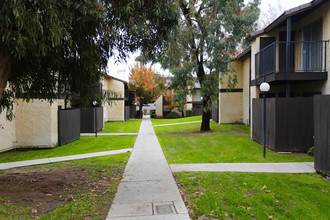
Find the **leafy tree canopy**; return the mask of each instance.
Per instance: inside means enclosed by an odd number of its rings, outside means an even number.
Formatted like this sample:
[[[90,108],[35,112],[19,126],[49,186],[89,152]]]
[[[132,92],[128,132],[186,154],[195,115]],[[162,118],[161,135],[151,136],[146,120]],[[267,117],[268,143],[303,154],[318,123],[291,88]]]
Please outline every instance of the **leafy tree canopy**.
[[[243,0],[178,0],[177,5],[181,13],[178,31],[173,33],[169,42],[168,47],[158,54],[157,60],[152,59],[161,63],[163,67],[169,69],[174,76],[171,87],[177,88],[183,93],[184,91],[188,92],[187,88],[189,82],[193,82],[193,78],[196,76],[200,84],[203,98],[203,118],[201,127],[201,131],[205,131],[210,130],[209,122],[211,117],[211,110],[212,100],[216,101],[218,92],[219,78],[228,72],[228,66],[239,45],[242,45],[243,40],[255,27],[255,22],[258,18],[259,12],[258,5],[260,0],[255,0],[246,5]],[[143,55],[148,58],[148,53]]]
[[[166,89],[165,82],[165,78],[158,74],[156,74],[154,70],[150,67],[148,68],[142,64],[136,63],[130,70],[128,87],[130,91],[134,92],[136,101],[138,101],[140,106],[140,113],[143,105],[154,102],[159,98]]]
[[[14,96],[26,99],[35,98],[45,98],[50,101],[58,97],[58,94],[64,94],[67,98],[77,100],[80,106],[91,106],[91,100],[95,99],[95,89],[100,81],[101,72],[105,70],[108,59],[116,49],[119,53],[119,57],[125,59],[127,53],[140,49],[152,57],[161,50],[178,22],[179,13],[175,5],[175,1],[161,0],[93,0],[76,1],[68,0],[29,0],[25,1],[1,0],[0,6],[0,112],[7,107],[7,118],[11,118]]]

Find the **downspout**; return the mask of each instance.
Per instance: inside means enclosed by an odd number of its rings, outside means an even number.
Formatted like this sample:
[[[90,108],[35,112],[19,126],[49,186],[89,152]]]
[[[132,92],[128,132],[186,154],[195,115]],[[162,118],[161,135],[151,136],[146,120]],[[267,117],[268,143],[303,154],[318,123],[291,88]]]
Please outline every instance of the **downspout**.
[[[248,121],[250,127],[251,123],[251,58],[252,52],[250,53],[249,66],[249,123]]]
[[[288,80],[288,76],[290,68],[290,59],[291,37],[291,17],[290,17],[288,18],[287,19],[287,31],[286,48],[286,81],[286,96],[287,98],[290,97],[290,92],[291,88],[290,82]]]

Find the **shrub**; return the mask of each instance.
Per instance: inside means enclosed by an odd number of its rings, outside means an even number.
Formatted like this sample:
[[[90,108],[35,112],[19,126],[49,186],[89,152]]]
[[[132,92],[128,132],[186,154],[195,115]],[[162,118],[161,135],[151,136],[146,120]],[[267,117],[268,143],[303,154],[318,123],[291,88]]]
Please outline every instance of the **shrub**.
[[[141,114],[140,110],[137,110],[136,113],[135,118],[139,118],[137,119],[142,118],[142,114]]]
[[[180,118],[180,115],[179,114],[175,112],[172,112],[168,114],[167,117],[168,118],[172,119],[176,118]]]
[[[191,110],[186,110],[186,117],[190,117],[193,116],[193,111]]]
[[[307,154],[311,156],[314,156],[314,146],[312,147],[308,150]]]
[[[157,115],[155,113],[151,113],[150,116],[152,118],[157,118]]]
[[[151,109],[150,112],[150,114],[156,114],[156,110],[155,109]]]

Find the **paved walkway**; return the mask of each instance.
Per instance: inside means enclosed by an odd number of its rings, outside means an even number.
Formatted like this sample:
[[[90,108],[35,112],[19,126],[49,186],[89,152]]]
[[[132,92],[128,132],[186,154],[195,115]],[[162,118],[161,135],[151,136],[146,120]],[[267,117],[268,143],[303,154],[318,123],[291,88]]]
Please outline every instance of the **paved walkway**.
[[[60,162],[68,161],[73,160],[84,159],[88,158],[104,156],[116,154],[129,152],[132,151],[132,148],[128,148],[124,149],[116,150],[91,153],[76,155],[67,156],[48,158],[22,161],[6,163],[0,163],[0,170],[4,170],[14,168],[29,166],[36,165],[46,164]]]
[[[169,126],[176,125],[188,124],[195,123],[199,123],[203,121],[200,120],[198,121],[185,122],[177,123],[165,124],[157,125],[152,126],[154,127]]]
[[[155,134],[150,119],[143,119],[140,128],[139,133],[132,152],[116,194],[114,200],[107,217],[108,220],[121,219],[167,219],[171,220],[180,219],[190,219],[186,208],[173,177],[171,171],[162,151],[161,147]]]
[[[138,135],[138,133],[97,133],[97,136],[134,136]],[[84,136],[95,136],[95,133],[82,133],[79,135]]]
[[[173,172],[184,172],[197,171],[220,172],[247,172],[270,173],[314,173],[315,171],[314,166],[314,162],[304,162],[302,163],[214,163],[210,164],[206,163],[200,164],[171,164],[170,167]]]

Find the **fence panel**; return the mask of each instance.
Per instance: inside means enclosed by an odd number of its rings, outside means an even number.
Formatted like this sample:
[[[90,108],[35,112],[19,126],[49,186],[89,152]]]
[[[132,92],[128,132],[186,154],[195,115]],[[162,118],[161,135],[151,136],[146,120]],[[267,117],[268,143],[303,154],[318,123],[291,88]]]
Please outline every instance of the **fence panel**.
[[[80,132],[83,133],[90,133],[102,130],[104,126],[103,115],[103,107],[98,107],[96,108],[82,108],[81,111],[81,128]],[[97,128],[95,130],[95,115],[96,117],[96,126]],[[96,111],[96,116],[95,113],[95,109]]]
[[[307,152],[313,145],[314,127],[313,104],[313,97],[307,97],[303,98],[276,98],[276,127],[275,125],[276,133],[276,150],[279,151]]]
[[[60,146],[69,143],[78,139],[80,139],[80,109],[59,109],[58,112],[58,145]]]
[[[263,99],[253,99],[252,104],[252,139],[259,143],[263,144]],[[275,99],[271,99],[270,98],[266,99],[266,146],[274,150],[275,142],[275,125],[274,127],[275,121]]]
[[[314,160],[315,168],[317,171],[329,176],[330,176],[330,118],[330,95],[315,95],[314,98],[314,134],[315,138],[314,143],[315,151],[314,149],[315,156]]]
[[[314,125],[313,122],[313,98],[307,97],[309,98],[266,98],[266,146],[271,149],[277,151],[306,152],[309,148],[313,146]],[[253,99],[252,106],[252,139],[262,144],[262,115],[263,99]]]
[[[193,115],[194,116],[198,116],[202,115],[202,108],[200,107],[194,107],[193,109],[192,107]]]
[[[124,116],[124,120],[126,121],[130,119],[130,106],[125,106]]]
[[[214,104],[212,101],[212,120],[217,123],[219,122],[219,109],[216,102]]]

